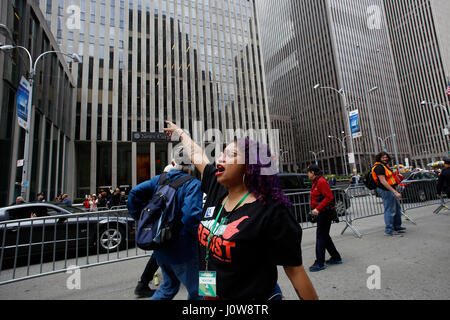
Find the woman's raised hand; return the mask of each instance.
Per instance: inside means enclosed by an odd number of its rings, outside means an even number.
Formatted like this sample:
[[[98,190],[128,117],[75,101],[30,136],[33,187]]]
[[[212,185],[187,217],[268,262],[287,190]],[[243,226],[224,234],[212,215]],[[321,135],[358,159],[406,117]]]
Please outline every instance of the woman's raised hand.
[[[166,134],[171,138],[174,132],[179,135],[180,137],[183,132],[182,129],[173,123],[169,121],[165,121],[165,122],[168,126],[168,127],[163,129]]]

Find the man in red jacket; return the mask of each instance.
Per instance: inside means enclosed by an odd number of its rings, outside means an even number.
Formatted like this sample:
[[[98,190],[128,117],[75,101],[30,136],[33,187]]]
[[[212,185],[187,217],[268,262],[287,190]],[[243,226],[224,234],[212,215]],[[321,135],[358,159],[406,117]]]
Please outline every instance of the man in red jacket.
[[[332,214],[331,210],[334,201],[334,197],[328,182],[322,177],[320,168],[316,165],[310,165],[307,170],[308,177],[312,182],[310,207],[311,207],[313,215],[317,216],[316,245],[316,260],[313,265],[309,268],[310,272],[315,272],[323,270],[326,268],[325,263],[329,265],[334,264],[342,264],[342,259],[333,242],[329,234],[332,220]],[[329,260],[325,261],[325,251],[328,251],[331,256]]]

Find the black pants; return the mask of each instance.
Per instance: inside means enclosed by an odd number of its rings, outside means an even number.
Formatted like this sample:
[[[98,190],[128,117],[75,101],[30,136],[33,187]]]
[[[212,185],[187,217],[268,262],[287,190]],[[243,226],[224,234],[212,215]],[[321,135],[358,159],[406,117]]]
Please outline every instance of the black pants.
[[[156,258],[154,258],[153,253],[152,255],[148,262],[142,275],[141,276],[141,280],[140,280],[144,285],[148,285],[152,280],[155,274],[159,267],[157,263]]]
[[[320,266],[324,265],[325,261],[325,251],[328,251],[332,258],[336,260],[341,260],[341,257],[334,244],[329,234],[331,226],[331,221],[329,212],[320,212],[317,219],[316,242],[316,264],[320,265]]]

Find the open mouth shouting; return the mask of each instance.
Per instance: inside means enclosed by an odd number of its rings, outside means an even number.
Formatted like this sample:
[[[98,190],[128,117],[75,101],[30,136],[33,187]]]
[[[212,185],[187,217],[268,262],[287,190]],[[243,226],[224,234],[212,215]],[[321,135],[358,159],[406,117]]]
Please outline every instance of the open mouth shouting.
[[[217,164],[217,166],[216,166],[218,170],[215,175],[217,177],[223,174],[225,170],[225,167],[221,164]]]

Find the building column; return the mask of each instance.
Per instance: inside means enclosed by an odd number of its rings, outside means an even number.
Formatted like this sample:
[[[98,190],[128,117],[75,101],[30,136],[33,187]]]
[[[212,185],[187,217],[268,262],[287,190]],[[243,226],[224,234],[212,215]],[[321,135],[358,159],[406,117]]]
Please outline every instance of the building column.
[[[98,141],[95,140],[91,141],[91,150],[90,179],[90,194],[96,193],[96,188],[97,164],[97,142]],[[77,174],[81,174],[83,173],[79,173]]]
[[[132,158],[131,161],[132,179],[132,187],[136,186],[137,184],[137,146],[136,142],[132,142],[132,149],[131,154]]]

